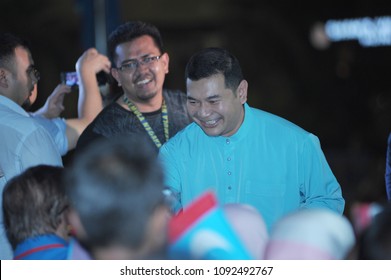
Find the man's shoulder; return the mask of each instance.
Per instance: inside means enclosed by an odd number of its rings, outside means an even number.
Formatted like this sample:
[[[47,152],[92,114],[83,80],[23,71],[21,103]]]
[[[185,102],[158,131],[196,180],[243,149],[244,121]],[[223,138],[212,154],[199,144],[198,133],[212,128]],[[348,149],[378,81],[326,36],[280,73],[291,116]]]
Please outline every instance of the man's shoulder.
[[[163,89],[163,95],[167,102],[171,103],[175,103],[186,104],[187,97],[185,93],[183,91],[179,90],[167,89]]]
[[[125,110],[115,101],[112,102],[103,108],[103,110],[98,114],[96,118],[101,118],[108,115],[113,114],[117,114],[120,112],[122,113],[127,110]]]
[[[253,116],[255,116],[254,120],[260,123],[264,126],[272,128],[275,130],[289,131],[293,133],[304,135],[308,135],[310,133],[300,126],[289,120],[281,116],[259,109],[251,107],[250,106],[251,113],[252,111]]]
[[[30,166],[40,164],[62,165],[60,152],[53,137],[46,128],[39,123],[33,118],[29,116],[19,116],[6,124],[0,122],[0,132],[3,143],[6,150],[10,151],[12,150],[15,155],[21,155],[20,159],[23,161],[23,166]],[[39,154],[39,157],[35,156]]]
[[[3,115],[0,119],[0,124],[2,128],[2,132],[8,135],[11,133],[16,133],[24,135],[27,135],[40,130],[44,130],[43,126],[34,118],[29,115],[25,115],[19,114],[15,112],[9,112],[8,110],[7,114],[3,114]]]
[[[82,133],[78,139],[76,149],[79,150],[89,145],[93,141],[103,138],[103,137],[108,138],[117,134],[124,132],[124,133],[131,129],[131,123],[128,122],[129,120],[134,118],[131,112],[126,110],[114,101],[106,106],[86,128]]]
[[[121,107],[120,105],[115,102],[113,102],[104,107],[103,109],[95,118],[89,125],[89,127],[103,126],[110,125],[110,123],[120,120],[121,118],[125,118],[129,116],[130,112]]]
[[[188,145],[191,141],[196,141],[200,136],[205,135],[204,133],[196,123],[192,122],[184,128],[175,134],[167,143],[170,145]]]

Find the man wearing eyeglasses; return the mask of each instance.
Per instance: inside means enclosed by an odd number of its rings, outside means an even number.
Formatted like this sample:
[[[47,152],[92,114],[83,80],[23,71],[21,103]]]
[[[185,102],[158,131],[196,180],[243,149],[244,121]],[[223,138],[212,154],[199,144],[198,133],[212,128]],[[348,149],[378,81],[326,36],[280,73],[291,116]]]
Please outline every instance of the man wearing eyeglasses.
[[[30,102],[30,97],[40,77],[33,60],[29,49],[27,43],[12,34],[2,33],[0,36],[0,137],[1,141],[0,150],[0,169],[2,170],[0,180],[0,187],[1,195],[6,182],[13,177],[21,173],[26,169],[32,166],[43,164],[58,166],[62,166],[62,160],[59,152],[52,138],[47,131],[32,118],[22,107]],[[0,217],[0,259],[12,259],[12,251],[4,231],[3,220],[3,216],[1,212]]]
[[[112,138],[124,135],[144,135],[147,141],[154,147],[157,152],[161,145],[191,122],[186,109],[186,96],[183,92],[163,89],[165,77],[169,70],[169,55],[163,51],[163,44],[159,30],[153,25],[139,21],[132,21],[121,25],[110,34],[108,42],[108,55],[112,62],[111,74],[122,91],[120,96],[112,103],[107,106],[84,131],[78,140],[77,149],[82,149],[98,138]]]

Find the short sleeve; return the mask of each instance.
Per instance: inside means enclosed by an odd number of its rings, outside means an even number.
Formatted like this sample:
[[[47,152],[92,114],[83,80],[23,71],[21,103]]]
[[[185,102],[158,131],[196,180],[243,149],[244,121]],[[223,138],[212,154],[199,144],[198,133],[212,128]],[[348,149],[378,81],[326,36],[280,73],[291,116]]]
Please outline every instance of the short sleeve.
[[[61,118],[58,118],[48,119],[38,115],[32,115],[35,121],[39,123],[42,127],[44,127],[53,139],[54,143],[55,143],[57,148],[62,156],[66,154],[68,150],[68,141],[66,135],[66,124],[65,119]]]

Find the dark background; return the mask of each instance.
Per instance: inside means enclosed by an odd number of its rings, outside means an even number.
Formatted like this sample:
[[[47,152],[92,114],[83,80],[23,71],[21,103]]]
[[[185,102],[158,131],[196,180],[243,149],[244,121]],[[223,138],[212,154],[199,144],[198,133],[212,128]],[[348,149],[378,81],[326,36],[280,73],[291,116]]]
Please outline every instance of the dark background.
[[[314,23],[334,19],[386,16],[391,15],[391,1],[338,1],[234,0],[145,0],[141,1],[99,0],[1,0],[0,31],[14,32],[30,41],[34,60],[42,75],[39,85],[39,97],[35,105],[35,109],[42,105],[46,98],[60,81],[60,71],[73,71],[76,60],[87,47],[96,46],[98,36],[106,37],[104,31],[109,32],[117,25],[127,20],[143,20],[153,23],[161,30],[166,50],[170,56],[170,71],[166,80],[166,87],[185,89],[183,74],[185,65],[191,54],[203,47],[218,46],[227,48],[237,56],[241,62],[245,76],[249,83],[249,104],[284,117],[318,136],[330,165],[342,187],[347,204],[347,212],[352,202],[386,202],[384,179],[386,143],[388,134],[391,130],[391,46],[364,48],[355,41],[332,43],[327,49],[321,50],[312,47],[309,38],[309,32]],[[77,91],[67,96],[64,117],[76,117]],[[95,32],[96,21],[102,23],[103,18],[105,29],[101,32]],[[98,16],[97,3],[104,3],[104,16]]]

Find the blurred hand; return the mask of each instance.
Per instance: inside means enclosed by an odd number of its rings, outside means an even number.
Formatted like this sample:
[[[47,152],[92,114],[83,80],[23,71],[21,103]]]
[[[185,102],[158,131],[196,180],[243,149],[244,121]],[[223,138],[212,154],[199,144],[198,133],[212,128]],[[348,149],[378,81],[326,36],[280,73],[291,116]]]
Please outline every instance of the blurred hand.
[[[61,113],[64,109],[63,102],[65,94],[71,92],[71,87],[68,86],[64,84],[59,84],[53,91],[49,97],[47,99],[43,107],[38,110],[35,114],[38,114],[50,119],[53,118],[59,117]]]
[[[80,57],[76,63],[76,70],[79,74],[92,73],[96,74],[102,71],[106,72],[108,74],[110,73],[111,63],[107,56],[104,55],[99,53],[95,48],[91,48],[87,50],[80,56]]]

